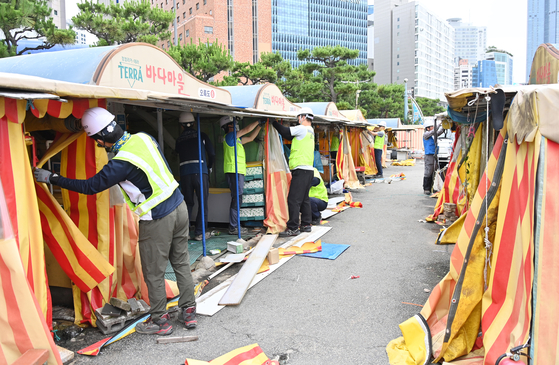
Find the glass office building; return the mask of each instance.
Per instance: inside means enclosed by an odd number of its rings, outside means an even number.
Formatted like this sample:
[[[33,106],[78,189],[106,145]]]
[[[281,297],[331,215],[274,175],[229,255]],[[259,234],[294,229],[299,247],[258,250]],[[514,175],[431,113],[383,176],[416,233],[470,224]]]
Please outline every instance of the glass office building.
[[[481,87],[486,88],[497,84],[497,73],[496,68],[495,61],[483,60],[478,62],[477,67],[472,68],[472,87]]]
[[[348,63],[355,65],[367,62],[367,15],[368,7],[367,0],[272,0],[272,50],[281,54],[283,58],[290,61],[293,67],[298,67],[302,62],[297,59],[297,50],[302,49],[312,49],[316,47],[341,45],[350,49],[359,49],[359,54],[358,58]]]
[[[534,56],[538,47],[544,43],[559,43],[559,0],[528,0],[527,38],[526,67],[526,79],[528,80]]]

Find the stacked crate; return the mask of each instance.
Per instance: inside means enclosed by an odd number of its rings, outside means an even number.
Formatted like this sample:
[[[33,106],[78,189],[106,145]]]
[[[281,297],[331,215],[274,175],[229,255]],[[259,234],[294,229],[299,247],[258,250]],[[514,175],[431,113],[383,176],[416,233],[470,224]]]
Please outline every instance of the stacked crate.
[[[248,162],[245,177],[244,190],[241,204],[240,215],[240,221],[252,221],[250,223],[246,222],[247,225],[258,225],[265,219],[265,201],[263,173],[263,167],[261,162]]]

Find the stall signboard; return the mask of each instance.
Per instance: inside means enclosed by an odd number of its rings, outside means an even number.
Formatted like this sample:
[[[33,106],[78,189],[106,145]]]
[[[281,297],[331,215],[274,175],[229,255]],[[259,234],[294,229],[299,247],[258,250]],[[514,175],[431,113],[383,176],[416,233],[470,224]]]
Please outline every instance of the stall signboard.
[[[344,110],[338,111],[342,114],[341,115],[349,119],[350,121],[355,122],[360,122],[367,123],[367,122],[362,113],[361,110],[357,109],[355,110]]]
[[[559,50],[550,44],[541,44],[538,48],[533,59],[530,74],[529,84],[554,84],[558,83],[559,63]]]
[[[298,106],[292,103],[284,96],[279,88],[274,84],[265,84],[259,91],[256,98],[254,108],[256,109],[268,111],[287,112],[297,112],[301,107]]]
[[[107,55],[104,61],[100,63],[95,73],[93,80],[97,85],[122,88],[140,89],[179,95],[216,102],[231,104],[231,97],[229,92],[198,80],[193,76],[185,72],[167,53],[152,45],[141,43],[132,43],[117,47]]]
[[[340,118],[340,114],[335,103],[331,102],[329,102],[325,112],[324,115],[332,117]]]

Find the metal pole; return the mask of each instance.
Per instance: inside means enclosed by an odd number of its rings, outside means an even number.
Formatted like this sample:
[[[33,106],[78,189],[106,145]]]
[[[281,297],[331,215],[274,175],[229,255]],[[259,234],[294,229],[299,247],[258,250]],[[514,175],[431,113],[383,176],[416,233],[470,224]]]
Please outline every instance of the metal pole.
[[[157,110],[157,120],[158,138],[158,142],[162,150],[163,152],[164,150],[164,146],[163,129],[163,125],[162,110],[163,109],[159,108]]]
[[[174,24],[174,45],[176,46],[178,43],[177,19],[176,14],[177,16],[176,0],[173,0],[173,6],[175,11]]]
[[[205,258],[207,254],[206,251],[206,240],[205,235],[206,231],[205,226],[206,225],[205,218],[204,199],[205,189],[203,176],[202,165],[201,135],[200,122],[200,114],[198,113],[196,114],[197,124],[198,150],[198,157],[200,188],[199,192],[200,194],[201,218],[202,222],[202,235],[203,251],[203,255]]]
[[[237,213],[237,221],[238,236],[239,240],[241,237],[240,214],[239,190],[238,166],[237,149],[237,130],[236,132],[237,125],[237,121],[235,117],[233,120],[233,124],[234,142],[235,166],[235,175],[236,179],[235,184],[236,190],[235,195],[236,193]]]

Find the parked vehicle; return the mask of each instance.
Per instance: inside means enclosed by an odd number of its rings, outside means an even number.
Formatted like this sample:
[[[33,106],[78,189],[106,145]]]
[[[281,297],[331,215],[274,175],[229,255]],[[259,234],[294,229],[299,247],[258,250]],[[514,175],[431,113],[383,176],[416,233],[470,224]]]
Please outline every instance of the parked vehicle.
[[[446,166],[450,161],[452,155],[453,149],[453,139],[449,138],[438,138],[437,143],[438,147],[438,151],[437,155],[439,163],[439,167],[442,168]]]

